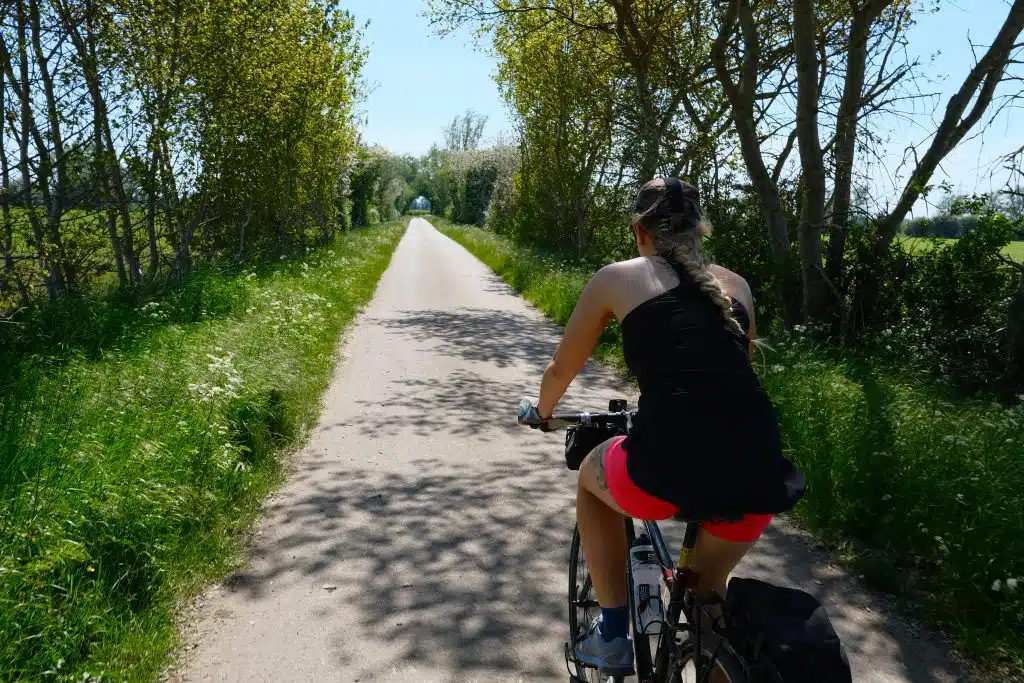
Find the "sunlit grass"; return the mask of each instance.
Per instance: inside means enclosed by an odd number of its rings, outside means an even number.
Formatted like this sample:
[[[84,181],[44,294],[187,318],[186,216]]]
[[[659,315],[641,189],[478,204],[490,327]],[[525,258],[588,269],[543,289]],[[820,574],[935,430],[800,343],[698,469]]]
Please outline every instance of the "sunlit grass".
[[[933,248],[937,245],[955,241],[955,238],[939,238],[917,237],[901,236],[900,239],[903,244],[907,246],[910,251],[919,250],[929,250]],[[1003,248],[1002,253],[1011,259],[1020,263],[1024,263],[1024,241],[1017,240],[1010,242],[1007,246]]]
[[[1024,660],[1024,405],[1006,406],[991,400],[953,401],[939,388],[875,366],[864,358],[838,359],[796,334],[773,341],[756,363],[762,380],[780,411],[787,453],[806,472],[810,488],[794,514],[827,541],[878,589],[914,596],[928,619],[950,632],[961,650],[991,667],[1004,666],[1020,671]],[[590,272],[559,257],[515,245],[486,230],[441,222],[437,226],[483,261],[556,322],[565,324]],[[600,350],[603,357],[623,366],[617,333],[611,332]]]
[[[267,268],[231,273],[205,272],[150,302],[100,302],[45,320],[30,321],[0,355],[0,514],[0,680],[82,680],[85,673],[115,680],[153,680],[175,640],[173,609],[205,581],[228,570],[237,556],[239,534],[251,521],[262,498],[279,477],[281,452],[300,441],[318,417],[320,396],[329,379],[338,335],[372,294],[407,221],[344,235],[332,246]]]

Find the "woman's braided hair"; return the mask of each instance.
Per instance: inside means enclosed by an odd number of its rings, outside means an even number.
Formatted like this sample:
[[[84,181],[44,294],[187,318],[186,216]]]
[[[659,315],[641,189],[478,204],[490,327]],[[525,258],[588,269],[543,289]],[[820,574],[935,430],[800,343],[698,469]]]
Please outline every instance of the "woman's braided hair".
[[[683,271],[715,305],[721,309],[723,316],[730,328],[739,334],[745,336],[745,332],[732,314],[731,302],[722,285],[711,270],[712,260],[702,246],[702,238],[711,233],[711,226],[702,213],[696,188],[675,178],[659,178],[647,182],[638,193],[633,218],[651,235],[655,251],[664,258],[679,265]]]

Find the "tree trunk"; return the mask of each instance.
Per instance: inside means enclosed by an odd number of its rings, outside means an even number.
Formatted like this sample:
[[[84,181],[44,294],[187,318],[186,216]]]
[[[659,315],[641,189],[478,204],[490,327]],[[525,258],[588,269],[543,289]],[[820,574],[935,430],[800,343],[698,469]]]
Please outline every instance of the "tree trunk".
[[[821,321],[827,308],[829,293],[823,270],[821,236],[825,218],[826,176],[818,128],[819,91],[818,86],[820,65],[817,56],[817,27],[813,0],[793,0],[793,37],[796,56],[798,85],[796,126],[804,188],[799,231],[800,258],[803,287],[803,312],[808,321]]]
[[[160,139],[161,178],[165,212],[166,232],[174,252],[171,269],[172,278],[180,279],[191,268],[192,262],[190,248],[191,235],[187,234],[190,229],[191,223],[186,223],[183,218],[180,199],[173,170],[170,163],[171,156],[165,139]],[[200,215],[205,207],[205,201],[200,204],[196,216]]]
[[[0,279],[0,296],[13,284],[18,288],[20,303],[23,307],[28,306],[29,302],[27,289],[15,269],[15,264],[12,252],[13,246],[13,219],[10,200],[10,169],[6,146],[0,145],[0,198],[0,210],[2,218],[2,229],[1,236],[4,262],[4,271]],[[5,68],[0,67],[0,134],[7,128],[7,118],[5,90]]]
[[[159,161],[159,148],[151,144],[152,150],[147,179],[147,218],[146,223],[149,246],[149,268],[147,274],[148,278],[152,280],[156,276],[159,266],[159,257],[157,237],[155,223],[156,219],[157,191],[156,175]]]
[[[779,190],[764,162],[754,114],[754,99],[760,62],[760,44],[749,0],[730,0],[712,51],[712,57],[717,79],[722,86],[731,107],[742,158],[749,177],[758,197],[767,226],[773,262],[776,272],[776,294],[783,309],[784,325],[790,326],[801,321],[801,308],[800,295],[792,283],[793,267],[789,240],[788,221]],[[725,52],[726,45],[739,19],[744,49],[739,82],[733,82]]]
[[[101,89],[95,61],[91,60],[93,66],[91,77],[86,76],[104,143],[104,158],[110,185],[121,225],[123,252],[129,272],[129,281],[132,286],[137,284],[142,274],[134,244],[133,228],[128,200],[123,181],[120,162],[114,148],[106,105]],[[92,46],[93,52],[96,46]]]
[[[183,225],[181,232],[181,242],[177,251],[172,271],[173,276],[178,279],[182,278],[192,267],[192,263],[190,247],[191,241],[205,211],[206,203],[206,199],[205,195],[201,195],[201,199],[195,213],[188,222]]]
[[[107,205],[105,211],[109,237],[118,275],[119,286],[123,288],[129,285],[120,239],[117,228],[116,212],[112,205],[110,190],[106,170],[103,136],[99,122],[99,118],[94,115],[93,121],[94,149],[94,169],[101,186],[103,199],[98,199],[97,210],[103,210],[103,202],[105,198]]]
[[[240,227],[239,249],[235,260],[239,263],[244,262],[246,231],[252,219],[253,213],[253,201],[251,196],[248,196],[246,203],[246,217]]]
[[[28,45],[28,21],[23,2],[17,2],[17,45],[19,60],[20,81],[14,74],[10,52],[0,35],[4,68],[19,99],[21,107],[21,132],[19,144],[19,166],[22,177],[22,187],[28,208],[27,212],[39,260],[47,272],[46,283],[48,297],[51,302],[55,301],[62,291],[63,279],[59,264],[51,257],[51,250],[43,228],[35,209],[30,170],[29,141],[30,136],[35,140],[40,159],[37,177],[45,205],[49,205],[48,177],[49,169],[46,149],[36,127],[31,106],[32,99],[29,82]]]
[[[48,161],[43,160],[44,151],[40,150],[40,164],[48,163],[47,176],[53,178],[54,182],[46,208],[47,218],[47,231],[49,240],[55,248],[55,258],[59,263],[64,282],[62,289],[73,290],[75,281],[74,268],[65,251],[61,235],[61,223],[63,215],[67,181],[65,152],[57,101],[53,85],[53,80],[42,42],[39,6],[37,0],[29,0],[29,14],[31,42],[39,75],[42,81],[47,110],[49,142],[53,145],[53,159]]]
[[[891,0],[876,1],[863,6],[852,18],[847,47],[846,77],[837,117],[835,151],[835,185],[833,193],[833,209],[826,268],[827,277],[837,288],[842,289],[845,245],[851,217],[852,178],[857,146],[858,119],[862,102],[870,28],[883,9],[891,4]],[[838,301],[834,301],[833,316],[839,316]]]
[[[96,43],[95,12],[91,2],[85,4],[85,37],[78,31],[83,22],[77,21],[64,0],[54,0],[54,4],[79,56],[84,77],[93,105],[94,115],[104,144],[103,155],[106,172],[121,225],[122,235],[122,250],[128,271],[129,283],[134,286],[140,280],[141,272],[134,246],[133,229],[128,201],[124,186],[120,164],[112,139],[106,102],[102,92]]]
[[[106,177],[106,165],[103,154],[103,134],[99,127],[99,117],[92,116],[92,135],[93,155],[92,166],[101,191],[100,196],[96,198],[96,211],[106,213],[106,229],[111,239],[111,250],[114,254],[114,262],[118,272],[118,285],[122,287],[128,287],[128,273],[125,269],[125,262],[124,255],[121,250],[121,238],[118,233],[118,218],[111,199],[111,188],[110,183]]]

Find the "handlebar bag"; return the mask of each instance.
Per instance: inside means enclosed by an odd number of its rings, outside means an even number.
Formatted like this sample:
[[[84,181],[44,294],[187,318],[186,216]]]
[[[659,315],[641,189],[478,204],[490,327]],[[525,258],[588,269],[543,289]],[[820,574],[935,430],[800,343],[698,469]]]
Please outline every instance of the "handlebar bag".
[[[605,441],[621,433],[620,429],[609,426],[587,425],[578,425],[567,429],[565,445],[565,456],[567,468],[573,471],[577,471],[586,457],[592,450]]]

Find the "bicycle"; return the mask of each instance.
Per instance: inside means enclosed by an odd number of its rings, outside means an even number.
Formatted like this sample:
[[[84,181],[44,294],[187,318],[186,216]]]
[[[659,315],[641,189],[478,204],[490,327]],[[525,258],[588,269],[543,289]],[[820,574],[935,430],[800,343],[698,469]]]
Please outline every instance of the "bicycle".
[[[728,628],[723,619],[709,611],[709,607],[724,607],[724,601],[716,595],[709,598],[699,596],[696,591],[699,575],[692,569],[692,557],[701,523],[712,520],[675,518],[686,523],[684,538],[678,561],[673,562],[657,522],[642,520],[645,533],[649,538],[662,574],[661,599],[668,597],[658,635],[650,636],[640,631],[637,615],[632,568],[627,561],[631,627],[634,645],[635,674],[639,683],[749,683],[748,666],[730,642]],[[565,657],[571,683],[621,683],[626,677],[603,675],[596,669],[578,662],[573,654],[575,644],[599,612],[580,542],[578,526],[574,529],[569,562],[569,616],[570,638],[565,645]],[[636,411],[626,410],[626,401],[610,400],[608,412],[596,413],[581,412],[554,416],[545,422],[549,429],[601,428],[606,433],[605,438],[627,434]],[[635,521],[627,516],[625,523],[627,545],[631,547],[636,537]]]

